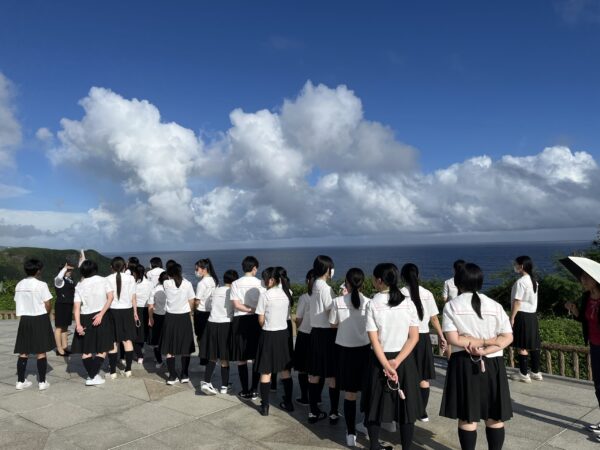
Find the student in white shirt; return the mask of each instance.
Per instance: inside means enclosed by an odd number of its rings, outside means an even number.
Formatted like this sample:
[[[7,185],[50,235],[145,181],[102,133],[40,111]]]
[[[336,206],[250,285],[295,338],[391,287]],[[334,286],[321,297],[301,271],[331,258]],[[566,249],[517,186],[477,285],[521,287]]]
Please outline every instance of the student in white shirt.
[[[231,291],[231,284],[239,278],[238,273],[234,270],[227,270],[223,275],[224,286],[217,287],[212,293],[206,303],[206,308],[210,313],[207,326],[206,337],[203,341],[204,346],[200,350],[200,357],[208,360],[206,367],[204,379],[201,383],[201,391],[208,395],[215,395],[217,391],[212,384],[211,381],[216,365],[216,361],[220,359],[221,373],[221,387],[219,391],[222,394],[226,394],[229,389],[229,363],[231,351],[231,322],[233,315],[233,304],[230,299]]]
[[[162,260],[160,257],[154,257],[150,259],[150,271],[149,269],[146,275],[151,282],[154,288],[159,284],[159,278],[160,274],[164,272]]]
[[[17,378],[16,389],[21,390],[29,387],[33,384],[26,379],[26,370],[29,354],[35,354],[37,359],[38,379],[39,390],[48,389],[49,384],[46,380],[47,364],[46,353],[56,347],[49,317],[51,306],[50,301],[52,297],[46,283],[39,280],[44,263],[36,259],[27,259],[24,264],[24,270],[27,276],[16,285],[14,298],[16,305],[16,315],[20,317],[14,351],[18,355],[17,366]]]
[[[292,300],[291,290],[285,269],[278,267],[269,267],[262,272],[262,279],[267,291],[261,292],[256,309],[259,324],[262,328],[258,345],[256,360],[256,370],[260,373],[261,415],[269,416],[269,395],[271,383],[271,374],[280,372],[285,394],[283,400],[280,404],[280,408],[290,412],[294,410],[292,399],[293,385],[289,368],[292,357],[289,350],[288,341],[288,329],[287,320]]]
[[[132,377],[131,365],[133,360],[133,342],[136,336],[136,323],[139,319],[137,312],[136,291],[136,285],[134,277],[124,272],[126,266],[123,257],[116,257],[111,260],[111,268],[113,273],[106,278],[108,296],[111,301],[110,312],[112,318],[115,334],[115,347],[108,353],[109,361],[110,373],[107,377],[114,380],[117,376],[116,370],[117,366],[118,348],[119,343],[123,344],[125,355],[125,369],[124,373],[125,377]]]
[[[310,410],[307,421],[312,424],[327,417],[329,415],[319,409],[318,402],[320,387],[319,383],[321,378],[325,378],[329,386],[330,407],[329,418],[330,424],[336,424],[339,419],[338,407],[339,403],[339,390],[336,385],[335,377],[337,372],[337,356],[335,343],[337,330],[331,327],[329,321],[329,312],[333,305],[332,291],[326,280],[332,279],[334,272],[333,260],[327,255],[318,255],[313,262],[313,278],[309,281],[308,290],[310,301],[310,314],[311,330],[309,372],[309,394]]]
[[[414,303],[399,290],[400,275],[397,267],[391,263],[380,263],[373,270],[374,286],[378,292],[367,305],[367,316],[366,329],[372,348],[366,384],[361,398],[362,408],[365,412],[364,423],[367,427],[371,449],[388,448],[382,446],[379,441],[381,423],[397,422],[399,427],[402,449],[411,448],[415,422],[422,413],[422,402],[419,390],[417,369],[413,354],[413,350],[419,339],[419,317]]]
[[[533,260],[528,256],[518,256],[514,262],[514,270],[520,277],[513,285],[511,293],[511,324],[513,328],[513,341],[511,346],[518,349],[518,358],[520,371],[513,375],[512,379],[531,384],[531,380],[542,381],[543,379],[540,368],[540,352],[541,344],[537,314],[538,294],[538,283],[533,274]],[[531,373],[528,372],[528,356],[531,356]]]
[[[148,304],[153,292],[153,286],[151,281],[146,276],[144,265],[138,264],[134,269],[133,275],[136,281],[135,289],[137,312],[139,319],[136,323],[136,336],[134,342],[134,350],[138,365],[142,365],[144,358],[144,352],[143,354],[144,345],[150,334],[149,327],[149,321]]]
[[[194,313],[194,329],[199,351],[204,345],[204,341],[206,334],[207,323],[211,312],[206,307],[206,303],[216,288],[219,284],[218,277],[211,261],[209,258],[198,260],[195,264],[195,274],[199,281],[196,288],[196,297]],[[204,366],[208,363],[207,359],[200,357],[200,365]]]
[[[247,362],[255,359],[261,330],[255,310],[260,295],[264,288],[261,282],[256,276],[260,264],[254,256],[246,256],[241,263],[244,276],[233,282],[231,289],[231,298],[234,308],[234,315],[231,326],[232,340],[232,354],[231,359],[238,362],[238,372],[242,389],[238,396],[243,400],[256,400],[259,396],[257,391],[259,376],[253,364],[252,383],[249,390],[248,385],[248,375]]]
[[[457,286],[462,294],[446,304],[443,313],[443,329],[448,343],[452,345],[452,356],[449,360],[440,412],[441,416],[458,420],[458,434],[462,450],[474,450],[476,446],[478,421],[484,420],[486,425],[486,435],[489,449],[501,449],[504,441],[504,422],[512,417],[512,406],[502,350],[512,342],[512,331],[508,317],[500,304],[480,293],[483,283],[483,273],[477,265],[468,262],[456,275],[455,280]]]
[[[76,326],[76,332],[73,338],[72,353],[82,353],[82,361],[88,375],[85,385],[90,386],[104,384],[105,380],[98,374],[105,360],[106,353],[114,347],[114,331],[112,322],[106,314],[110,307],[111,302],[108,298],[105,279],[97,275],[98,267],[96,261],[84,260],[80,267],[81,279],[75,288],[74,307],[74,314]]]
[[[155,359],[155,367],[158,369],[164,366],[164,362],[162,356],[160,348],[160,343],[166,310],[166,295],[164,289],[163,284],[168,278],[168,274],[164,271],[160,273],[158,280],[158,284],[153,290],[152,294],[148,302],[149,323],[151,338],[149,343],[153,348]]]
[[[458,290],[454,282],[454,277],[452,277],[444,282],[442,294],[442,298],[444,302],[446,302],[458,296]],[[465,260],[460,259],[453,262],[454,276],[455,276],[457,272],[461,270],[461,269],[465,264]]]
[[[309,390],[308,371],[310,355],[310,335],[311,331],[310,318],[310,298],[307,292],[300,296],[296,309],[296,324],[297,332],[293,357],[293,367],[298,373],[298,380],[302,397],[296,399],[296,402],[303,406],[309,406],[308,388]],[[312,269],[307,272],[305,281],[307,285],[313,277],[313,271]]]
[[[430,389],[430,385],[429,380],[436,379],[433,351],[431,344],[429,323],[431,322],[438,336],[439,344],[442,352],[445,352],[447,344],[438,317],[439,311],[433,295],[430,291],[419,285],[419,271],[417,266],[412,263],[406,263],[401,270],[401,279],[408,286],[401,290],[402,294],[410,297],[416,307],[419,318],[419,340],[413,352],[417,368],[420,384],[420,388],[423,404],[423,415],[419,417],[419,421],[428,422],[429,420],[426,410],[428,404]]]
[[[345,391],[344,408],[344,413],[347,429],[347,446],[356,446],[356,406],[357,392],[362,391],[366,376],[366,366],[364,362],[368,360],[370,349],[369,340],[366,330],[366,310],[369,299],[362,294],[361,290],[365,279],[364,272],[358,268],[351,268],[346,274],[344,285],[348,293],[333,300],[333,305],[329,315],[329,321],[332,327],[337,327],[336,344],[338,356],[338,370],[336,381],[338,389]]]
[[[54,333],[56,345],[56,356],[68,356],[69,352],[67,349],[68,343],[68,327],[72,324],[73,316],[73,303],[75,292],[75,284],[72,277],[74,267],[68,261],[60,270],[54,280],[54,284],[56,295],[56,299],[54,307],[55,328]],[[82,261],[80,260],[79,266]]]
[[[175,356],[181,356],[181,371],[179,378],[181,383],[189,383],[189,370],[190,356],[195,350],[193,329],[190,314],[194,306],[195,294],[191,283],[183,278],[181,265],[176,264],[166,269],[169,279],[164,281],[163,285],[166,296],[166,311],[161,340],[161,353],[166,355],[166,361],[169,374],[167,385],[174,385],[177,381],[178,375],[176,371]]]

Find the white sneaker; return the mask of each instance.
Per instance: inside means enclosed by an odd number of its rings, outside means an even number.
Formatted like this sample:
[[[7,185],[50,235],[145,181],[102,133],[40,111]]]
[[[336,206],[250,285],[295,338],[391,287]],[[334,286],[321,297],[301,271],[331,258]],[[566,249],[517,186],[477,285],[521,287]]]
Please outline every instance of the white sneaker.
[[[536,373],[534,372],[530,372],[529,375],[532,380],[539,381],[543,381],[543,377],[541,372]]]
[[[531,379],[529,375],[530,374],[524,375],[519,371],[518,371],[510,377],[513,380],[522,382],[527,383],[531,383]]]
[[[355,447],[356,445],[356,435],[349,434],[346,436],[346,440],[347,446],[351,447]]]
[[[130,370],[129,371],[125,371],[124,374],[124,375],[126,378],[130,378],[132,375],[132,371]]]
[[[126,363],[125,359],[121,359],[120,362],[121,365],[125,366],[126,364]]]
[[[137,361],[138,364],[143,365],[144,359],[142,358],[138,358]]]
[[[391,433],[393,433],[397,431],[396,422],[394,421],[392,422],[388,422],[390,423],[385,422],[381,424],[381,428]]]
[[[185,376],[181,378],[180,379],[180,383],[189,383],[189,376]]]
[[[155,368],[158,369],[165,367],[165,363],[164,362],[162,363],[158,363],[158,361],[155,365]]]
[[[46,390],[50,387],[50,383],[46,381],[44,382],[42,382],[38,383],[38,387],[40,391]]]
[[[106,373],[105,378],[106,379],[115,380],[117,378],[117,374],[116,372],[114,373]]]
[[[217,393],[216,389],[213,387],[211,383],[203,382],[201,384],[201,391],[206,395],[216,395]]]
[[[105,379],[98,374],[94,377],[94,378],[90,380],[90,385],[100,385],[105,383]]]
[[[28,380],[23,381],[25,382],[17,382],[16,385],[16,389],[18,390],[22,390],[28,388],[32,386],[32,382]]]
[[[364,424],[361,422],[357,423],[356,423],[355,427],[356,431],[367,436],[367,440],[368,438],[368,431]]]
[[[227,386],[221,386],[219,392],[221,394],[227,394],[231,389]]]

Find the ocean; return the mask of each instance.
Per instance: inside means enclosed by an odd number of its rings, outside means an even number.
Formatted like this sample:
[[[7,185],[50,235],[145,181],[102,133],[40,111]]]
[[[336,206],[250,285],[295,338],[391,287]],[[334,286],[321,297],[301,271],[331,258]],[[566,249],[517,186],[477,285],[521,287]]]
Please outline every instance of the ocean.
[[[183,266],[185,277],[194,281],[194,265],[197,260],[203,258],[211,259],[220,278],[225,270],[234,269],[241,273],[241,260],[249,254],[258,258],[261,268],[272,266],[282,266],[286,268],[292,282],[302,282],[316,255],[325,254],[333,258],[335,266],[335,279],[341,279],[350,267],[361,267],[368,276],[376,264],[383,262],[393,262],[400,268],[404,263],[412,262],[419,267],[421,279],[446,279],[452,276],[452,264],[457,258],[478,264],[483,269],[485,276],[485,288],[495,284],[494,275],[507,270],[512,270],[512,262],[519,255],[530,255],[538,273],[548,273],[556,270],[557,258],[567,256],[590,247],[589,241],[572,241],[570,242],[554,242],[430,245],[372,247],[333,247],[223,250],[138,252],[134,255],[122,254],[122,257],[137,256],[143,265],[149,265],[149,259],[154,256],[162,257],[163,263],[172,258]]]

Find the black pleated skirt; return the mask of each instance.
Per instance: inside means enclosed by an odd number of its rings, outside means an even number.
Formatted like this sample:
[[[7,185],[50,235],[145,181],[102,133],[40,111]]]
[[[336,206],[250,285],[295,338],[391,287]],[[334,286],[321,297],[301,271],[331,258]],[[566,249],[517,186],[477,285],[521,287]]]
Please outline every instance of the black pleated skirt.
[[[72,325],[73,317],[72,313],[73,309],[73,303],[55,303],[54,307],[55,323],[55,327],[67,328]]]
[[[383,368],[372,350],[370,353],[367,376],[361,399],[361,409],[365,414],[365,424],[374,423],[390,422],[395,421],[399,424],[407,424],[414,423],[423,413],[423,407],[416,365],[412,352],[396,369],[398,376],[398,386],[389,380],[383,373]],[[392,359],[400,352],[384,353],[388,359]],[[405,399],[401,398],[398,391],[391,388],[399,387],[403,391]]]
[[[513,341],[511,344],[512,347],[520,349],[533,350],[537,350],[541,348],[539,328],[537,313],[526,313],[520,311],[516,313],[513,330]]]
[[[481,363],[472,361],[468,352],[461,351],[453,353],[449,361],[440,411],[440,416],[472,422],[489,419],[500,421],[508,421],[512,416],[512,406],[508,382],[503,357],[484,358],[485,366],[485,372],[481,372]]]
[[[35,354],[47,352],[56,348],[54,336],[50,320],[48,314],[34,316],[21,316],[19,322],[16,340],[15,342],[14,353],[19,354]]]
[[[205,344],[204,343],[206,336],[208,320],[210,316],[210,312],[194,310],[193,320],[194,322],[194,331],[196,338],[198,349],[202,349]]]
[[[310,336],[310,342],[309,375],[329,378],[337,375],[337,363],[338,361],[335,341],[337,332],[337,328],[312,328]]]
[[[291,363],[291,355],[289,351],[288,338],[289,333],[288,329],[276,331],[268,331],[262,330],[259,339],[258,348],[255,360],[256,371],[262,374],[267,373],[276,373],[289,368]]]
[[[219,323],[208,321],[207,325],[205,335],[201,342],[202,346],[199,349],[199,356],[202,358],[214,361],[218,359],[222,361],[229,361],[231,350],[231,322]]]
[[[134,316],[133,315],[133,308],[126,309],[110,309],[110,317],[112,317],[114,331],[115,333],[115,342],[121,342],[129,340],[133,342],[135,340],[137,333]]]
[[[310,355],[310,334],[298,331],[296,338],[295,347],[293,353],[293,366],[296,371],[301,372],[308,372]]]
[[[429,333],[419,333],[419,340],[412,353],[414,355],[418,376],[420,380],[432,380],[436,378],[433,350]]]
[[[153,326],[149,328],[150,330],[150,338],[149,345],[156,346],[160,345],[160,340],[161,338],[165,315],[161,315],[154,313],[153,316],[153,322],[154,320]]]
[[[179,355],[189,355],[195,352],[194,336],[192,324],[189,313],[176,314],[166,313],[162,330],[161,341],[160,346],[162,354]]]
[[[363,389],[367,375],[369,356],[371,352],[369,343],[368,345],[357,347],[347,347],[336,345],[337,349],[336,352],[338,356],[338,371],[336,375],[336,386],[341,390],[348,392],[359,392]]]
[[[80,314],[81,324],[84,328],[85,335],[81,336],[75,331],[71,348],[71,352],[75,354],[94,354],[103,353],[113,349],[115,344],[113,324],[109,317],[105,316],[99,326],[92,326],[93,319],[99,312],[88,314]]]
[[[136,336],[134,342],[139,343],[145,343],[149,337],[148,312],[148,307],[137,307],[138,316],[139,320],[139,327],[136,323]]]
[[[256,314],[247,314],[249,315],[238,316],[233,318],[231,324],[232,348],[231,361],[244,361],[253,360],[256,356],[258,348],[258,343],[261,331],[261,328],[258,322],[258,318]]]

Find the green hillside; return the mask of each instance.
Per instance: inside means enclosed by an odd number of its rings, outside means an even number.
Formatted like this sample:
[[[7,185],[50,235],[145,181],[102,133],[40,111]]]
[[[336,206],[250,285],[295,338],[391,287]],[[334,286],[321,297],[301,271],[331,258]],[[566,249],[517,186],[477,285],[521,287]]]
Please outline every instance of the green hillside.
[[[67,260],[76,266],[79,258],[79,250],[57,250],[42,248],[16,247],[14,248],[5,248],[0,250],[0,281],[5,280],[19,280],[25,277],[23,270],[23,264],[26,259],[31,258],[35,258],[40,260],[44,263],[44,267],[41,278],[52,286],[54,277]],[[100,254],[94,250],[85,250],[85,254],[86,258],[96,261],[99,267],[99,274],[103,276],[110,274],[110,259]],[[78,279],[77,273],[73,278]]]

